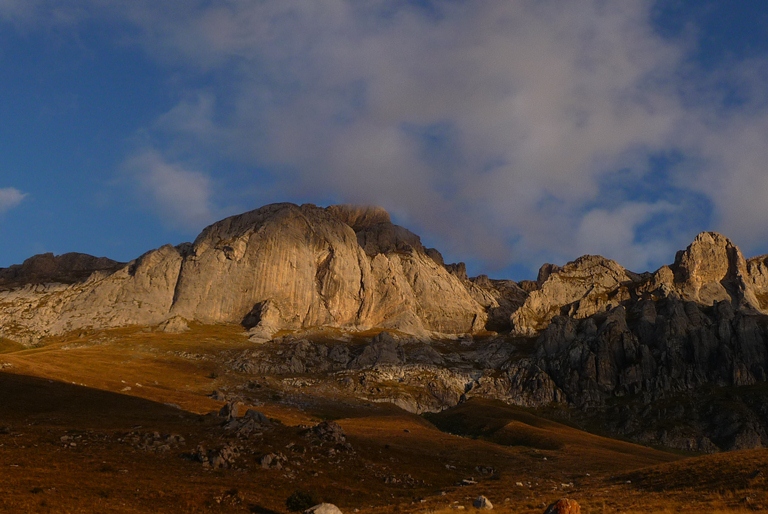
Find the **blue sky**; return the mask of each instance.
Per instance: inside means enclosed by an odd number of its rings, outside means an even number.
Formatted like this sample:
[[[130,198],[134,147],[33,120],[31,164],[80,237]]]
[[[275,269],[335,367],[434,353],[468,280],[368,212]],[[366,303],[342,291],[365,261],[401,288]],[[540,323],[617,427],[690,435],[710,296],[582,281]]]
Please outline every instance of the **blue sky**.
[[[768,252],[768,12],[758,1],[663,0],[627,2],[531,0],[502,2],[383,0],[131,0],[0,0],[0,267],[20,262],[34,253],[79,251],[126,261],[162,244],[192,240],[207,223],[275,201],[379,204],[451,260],[467,260],[471,273],[530,279],[542,262],[563,263],[585,253],[601,253],[638,272],[668,263],[702,230],[718,230],[734,240],[748,256]]]

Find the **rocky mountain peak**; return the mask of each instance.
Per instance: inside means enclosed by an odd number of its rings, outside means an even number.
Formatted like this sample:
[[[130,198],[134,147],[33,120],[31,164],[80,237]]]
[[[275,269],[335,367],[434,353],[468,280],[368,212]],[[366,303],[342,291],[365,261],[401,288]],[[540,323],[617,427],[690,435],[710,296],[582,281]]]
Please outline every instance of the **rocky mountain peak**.
[[[191,245],[167,246],[152,251],[110,273],[71,288],[62,282],[53,287],[27,291],[10,291],[0,301],[0,335],[25,342],[87,326],[101,328],[134,324],[156,325],[175,318],[211,323],[238,323],[253,329],[257,340],[269,339],[278,330],[299,330],[316,327],[334,327],[353,331],[384,328],[425,336],[431,333],[469,333],[485,328],[487,317],[486,309],[473,298],[462,279],[448,272],[437,252],[427,252],[417,235],[392,223],[385,210],[374,207],[336,206],[328,208],[280,203],[230,217],[206,227]]]
[[[348,205],[333,205],[325,210],[350,227],[355,231],[358,242],[368,256],[373,257],[378,254],[386,254],[397,252],[406,254],[414,251],[424,254],[431,253],[430,257],[437,262],[442,261],[442,256],[436,255],[424,248],[419,237],[405,228],[392,223],[388,212],[380,207]]]
[[[738,248],[726,236],[713,232],[701,232],[684,251],[678,252],[674,263],[670,267],[673,272],[676,288],[683,297],[707,305],[712,305],[713,302],[725,300],[739,301],[744,298],[745,292],[746,261]]]
[[[36,256],[19,265],[0,271],[0,335],[26,341],[87,326],[101,328],[131,324],[156,325],[175,318],[211,323],[239,323],[255,332],[257,339],[270,338],[276,331],[328,326],[347,330],[390,329],[423,336],[433,333],[471,333],[485,329],[527,336],[539,335],[557,315],[580,320],[624,305],[628,310],[639,299],[677,298],[707,306],[727,300],[736,308],[768,309],[768,261],[764,258],[745,260],[738,248],[724,236],[710,232],[701,233],[686,250],[679,252],[673,264],[641,276],[602,256],[586,255],[564,265],[544,264],[536,280],[519,283],[481,277],[470,279],[463,264],[445,264],[438,250],[424,248],[418,235],[393,223],[384,208],[367,206],[337,205],[324,208],[309,204],[276,203],[221,220],[205,228],[194,242],[155,249],[127,264],[80,254]],[[21,291],[16,286],[32,283],[48,285]]]
[[[546,263],[540,270],[537,281],[538,289],[531,291],[528,297],[520,308],[512,314],[512,329],[519,335],[534,335],[545,328],[554,316],[565,314],[578,318],[583,318],[604,310],[629,298],[628,285],[638,281],[640,276],[627,270],[614,261],[600,256],[585,255],[561,267]]]

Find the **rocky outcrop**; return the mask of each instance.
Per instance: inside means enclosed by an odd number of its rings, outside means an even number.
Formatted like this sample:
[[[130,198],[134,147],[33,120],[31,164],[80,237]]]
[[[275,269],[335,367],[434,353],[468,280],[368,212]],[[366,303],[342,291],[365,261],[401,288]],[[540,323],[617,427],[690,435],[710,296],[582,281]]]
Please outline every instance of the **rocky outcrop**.
[[[662,267],[654,273],[636,274],[625,269],[615,262],[599,256],[584,256],[561,267],[547,263],[540,269],[536,288],[531,290],[521,307],[511,313],[512,331],[520,336],[535,336],[547,327],[552,319],[559,315],[580,319],[602,312],[606,312],[618,305],[628,305],[645,298],[657,300],[672,297],[708,306],[721,301],[729,301],[734,307],[768,314],[768,264],[763,256],[746,261],[738,248],[727,238],[714,232],[703,232],[697,236],[687,249],[679,252],[671,265]]]
[[[325,326],[356,330],[384,328],[425,336],[434,333],[467,333],[484,329],[487,318],[486,309],[474,299],[463,282],[438,262],[439,253],[425,249],[416,235],[391,223],[388,214],[382,209],[338,206],[325,209],[310,205],[276,204],[220,221],[206,228],[192,244],[161,247],[114,271],[116,263],[96,259],[42,256],[8,272],[7,284],[21,285],[0,290],[0,335],[29,343],[40,337],[86,327],[101,328],[134,324],[156,325],[175,318],[206,323],[243,323],[257,341],[269,340],[277,330],[295,330]],[[33,273],[28,270],[48,269],[51,259],[57,263],[52,272]],[[76,271],[86,277],[85,281],[69,284]],[[44,276],[57,283],[39,284]],[[17,277],[29,277],[22,285]],[[71,270],[62,276],[58,269]]]
[[[94,257],[86,254],[76,253],[71,253],[55,256],[51,253],[33,256],[20,265],[15,265],[8,268],[0,268],[0,290],[6,290],[31,285],[54,283],[69,284],[86,280],[89,276],[96,272],[113,272],[126,265],[104,257]]]
[[[749,259],[746,264],[747,272],[747,288],[752,291],[756,303],[756,307],[763,313],[768,313],[768,256],[765,255]]]
[[[730,299],[719,301],[709,308],[697,302],[670,297],[660,300],[642,299],[629,307],[619,306],[581,320],[563,316],[556,316],[537,339],[535,357],[524,364],[521,372],[542,377],[535,383],[529,382],[516,394],[518,398],[533,397],[543,400],[538,405],[555,402],[551,391],[559,391],[564,402],[585,412],[599,413],[605,427],[616,433],[648,443],[659,443],[687,450],[708,451],[760,446],[767,444],[768,411],[758,405],[750,406],[734,399],[716,406],[712,388],[723,389],[764,384],[768,379],[768,316],[733,307]],[[666,401],[682,409],[663,413],[655,411]],[[617,398],[623,398],[622,407],[618,407]]]
[[[614,306],[630,298],[630,289],[640,280],[640,276],[628,271],[614,261],[598,256],[587,255],[567,264],[562,268],[549,264],[544,265],[540,270],[538,280],[538,289],[531,292],[521,307],[510,316],[513,330],[517,335],[526,336],[535,335],[548,326],[551,319],[558,315],[565,315],[576,318],[584,318]]]
[[[648,282],[637,289],[640,294],[649,294],[657,298],[672,295],[707,306],[719,301],[730,301],[734,306],[751,309],[763,310],[760,299],[768,290],[768,277],[765,273],[765,268],[760,265],[759,258],[753,260],[748,264],[739,249],[727,238],[719,234],[711,232],[705,232],[698,235],[687,249],[678,253],[673,264],[664,266],[655,273]]]
[[[569,499],[565,498],[566,499],[560,499],[553,503],[548,506],[544,513],[545,514],[580,514],[581,512],[580,505],[574,500]]]
[[[718,233],[706,232],[698,235],[690,246],[684,252],[679,252],[671,268],[673,272],[675,288],[683,299],[706,305],[725,300],[738,303],[744,300],[748,301],[753,298],[745,298],[749,293],[746,289],[745,277],[746,273],[746,262],[739,249],[728,239]]]
[[[493,510],[493,505],[490,500],[486,496],[481,495],[473,500],[473,508],[480,510]]]

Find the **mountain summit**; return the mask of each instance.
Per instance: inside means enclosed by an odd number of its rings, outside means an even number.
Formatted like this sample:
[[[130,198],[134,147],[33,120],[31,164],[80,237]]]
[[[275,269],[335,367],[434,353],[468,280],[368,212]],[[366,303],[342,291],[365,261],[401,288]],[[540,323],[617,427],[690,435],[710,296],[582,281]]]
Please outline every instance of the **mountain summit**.
[[[381,208],[348,206],[321,207],[281,203],[225,219],[205,228],[193,243],[160,247],[119,268],[111,261],[93,260],[89,274],[83,266],[45,275],[24,272],[41,258],[36,256],[20,266],[0,272],[0,336],[28,343],[41,337],[84,328],[104,328],[131,325],[156,325],[175,319],[213,323],[240,323],[253,330],[255,339],[268,339],[279,330],[298,330],[316,327],[333,327],[358,331],[379,327],[414,334],[477,332],[485,327],[487,306],[476,301],[461,278],[449,272],[437,250],[424,248],[418,236],[391,222],[388,213]],[[60,280],[59,276],[71,277],[78,270],[80,281]],[[62,259],[60,264],[85,262]],[[2,283],[3,274],[13,278]]]

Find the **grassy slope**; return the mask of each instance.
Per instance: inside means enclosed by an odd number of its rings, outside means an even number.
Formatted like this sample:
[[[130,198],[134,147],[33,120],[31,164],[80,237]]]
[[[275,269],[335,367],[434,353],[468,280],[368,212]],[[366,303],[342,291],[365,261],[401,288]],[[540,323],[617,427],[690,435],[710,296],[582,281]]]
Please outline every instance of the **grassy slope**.
[[[25,350],[4,346],[0,362],[12,365],[0,373],[0,427],[9,427],[0,437],[0,511],[83,512],[285,512],[285,498],[295,490],[311,490],[321,497],[338,503],[347,512],[439,512],[453,505],[469,506],[476,495],[486,494],[502,512],[542,513],[542,505],[565,495],[582,502],[582,512],[657,512],[738,511],[768,504],[764,479],[754,471],[768,468],[768,453],[762,450],[680,460],[680,456],[589,434],[539,417],[531,411],[476,399],[426,420],[385,404],[364,404],[349,398],[315,398],[300,409],[289,401],[273,402],[269,379],[228,373],[221,359],[250,345],[237,327],[197,325],[192,332],[175,335],[125,329],[52,339],[40,348]],[[206,395],[216,388],[233,388],[253,378],[264,384],[262,411],[286,425],[247,443],[250,449],[242,458],[242,469],[205,471],[200,464],[179,457],[200,443],[212,448],[223,440],[216,420],[202,415],[221,406]],[[260,469],[255,460],[260,454],[285,450],[289,443],[301,442],[300,427],[327,418],[338,419],[356,452],[342,457],[307,457],[290,472]],[[139,450],[118,441],[128,431],[177,433],[186,437],[186,445],[161,454]],[[76,447],[61,442],[61,436],[79,437]],[[476,485],[457,486],[462,479],[475,478]]]

